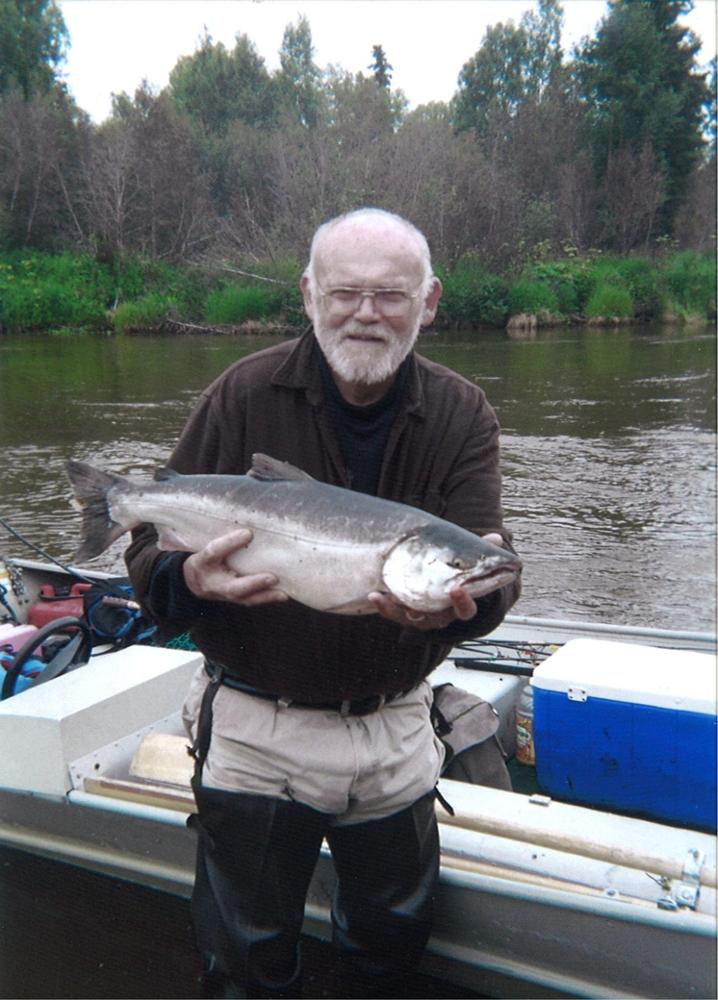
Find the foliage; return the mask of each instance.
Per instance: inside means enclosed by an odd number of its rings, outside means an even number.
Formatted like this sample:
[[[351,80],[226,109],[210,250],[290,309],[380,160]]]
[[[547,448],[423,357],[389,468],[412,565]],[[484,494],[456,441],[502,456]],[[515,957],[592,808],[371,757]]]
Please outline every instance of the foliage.
[[[305,260],[315,226],[338,213],[369,203],[409,217],[427,235],[434,257],[446,263],[448,304],[454,295],[458,316],[500,314],[509,307],[506,287],[480,290],[499,273],[532,279],[526,268],[562,261],[562,248],[569,242],[583,261],[593,246],[609,254],[652,256],[662,235],[683,249],[715,247],[715,162],[701,136],[681,168],[674,154],[683,134],[691,141],[716,118],[696,64],[693,40],[674,22],[679,0],[613,0],[597,39],[586,43],[575,67],[564,64],[560,41],[562,12],[558,0],[543,0],[517,24],[495,24],[465,68],[453,104],[436,103],[407,112],[405,95],[391,86],[390,67],[379,44],[367,73],[349,73],[334,65],[322,71],[315,63],[309,22],[301,16],[284,31],[277,70],[272,73],[244,34],[228,49],[205,35],[194,53],[179,60],[164,92],[142,84],[133,95],[117,94],[109,120],[95,127],[57,85],[25,95],[17,86],[0,94],[0,249],[68,250],[97,257],[113,276],[112,304],[135,299],[154,289],[145,283],[147,264],[133,272],[135,259],[190,265],[220,259],[255,274],[262,261]],[[188,268],[171,294],[185,314],[200,318],[215,280],[200,268]],[[581,312],[591,291],[584,267],[545,279],[564,313]],[[11,13],[55,9],[45,0],[0,0],[0,48]],[[283,314],[302,315],[294,276],[281,306]],[[468,279],[456,265],[468,254],[481,261],[484,277]],[[650,315],[652,301],[629,284],[641,315]],[[614,35],[619,25],[636,43],[635,52]],[[609,40],[615,40],[625,62],[614,66]]]
[[[450,268],[437,266],[435,270],[443,285],[443,292],[440,309],[440,320],[446,324],[503,326],[508,315],[507,287],[504,279],[490,272],[474,254],[465,254]]]
[[[25,100],[35,93],[46,93],[55,85],[58,67],[65,57],[65,51],[69,38],[59,5],[53,0],[3,0],[0,4],[0,95],[17,88]]]
[[[689,31],[676,23],[679,16],[692,8],[689,0],[613,0],[608,13],[599,26],[596,37],[585,45],[577,62],[577,79],[586,104],[595,164],[600,178],[606,173],[610,156],[623,147],[639,152],[649,141],[666,183],[662,227],[669,230],[692,168],[703,149],[702,116],[707,94],[705,75],[696,72],[695,59],[700,43]]]
[[[603,283],[596,285],[590,296],[585,308],[585,315],[589,318],[597,318],[602,317],[609,318],[614,317],[631,318],[634,313],[634,304],[629,290],[621,285]]]
[[[313,60],[314,52],[310,25],[305,16],[299,15],[296,26],[290,24],[285,28],[280,51],[280,62],[281,70],[277,78],[280,102],[303,127],[312,128],[316,126],[320,116],[323,99],[321,84],[321,72]]]
[[[172,298],[153,292],[135,301],[120,304],[114,312],[113,319],[114,328],[117,333],[146,332],[160,330],[167,320],[175,315],[177,311],[177,304]]]
[[[375,81],[379,87],[385,90],[389,90],[391,86],[391,78],[393,67],[388,61],[381,45],[374,45],[372,51],[372,64],[366,68],[371,70]]]
[[[268,125],[274,118],[274,87],[263,60],[257,52],[253,42],[244,34],[236,34],[234,49],[229,52],[221,42],[213,43],[210,35],[205,34],[198,49],[193,55],[180,58],[170,74],[170,95],[179,110],[209,134],[224,135],[231,123],[238,120],[256,126]]]
[[[638,318],[645,319],[657,317],[661,313],[662,301],[658,270],[655,265],[645,258],[635,257],[616,258],[610,257],[602,257],[593,264],[588,274],[588,300],[585,307],[587,315],[609,315],[590,311],[589,306],[598,290],[605,287],[620,288],[628,292],[632,305],[631,314]],[[610,315],[628,315],[627,313],[617,312]]]
[[[555,314],[559,313],[559,302],[558,298],[549,285],[540,281],[523,278],[512,283],[509,295],[509,308],[511,315],[526,313],[533,314],[548,313]]]
[[[14,331],[68,327],[99,327],[105,324],[107,299],[111,285],[108,273],[90,257],[63,254],[56,257],[30,252],[16,252],[0,256],[0,330]]]
[[[515,117],[523,103],[529,100],[537,101],[557,75],[561,64],[560,40],[563,11],[557,0],[539,0],[538,13],[526,12],[517,27],[511,21],[488,27],[478,52],[463,67],[459,76],[459,86],[454,103],[454,116],[457,129],[473,129],[480,135],[485,136],[494,129],[504,127],[507,120]]]
[[[281,306],[281,296],[272,288],[262,285],[243,286],[231,283],[213,292],[208,296],[205,313],[207,322],[211,324],[238,324],[248,320],[266,319],[277,314]]]
[[[686,313],[693,313],[709,317],[716,316],[716,289],[717,285],[716,258],[715,253],[699,253],[689,251],[673,255],[667,262],[663,274],[663,279],[670,302]]]
[[[546,307],[567,317],[577,314],[580,308],[580,304],[585,298],[584,288],[586,280],[587,262],[581,258],[572,258],[540,262],[523,269],[522,276],[524,281],[545,285],[551,292],[555,300],[555,307]]]

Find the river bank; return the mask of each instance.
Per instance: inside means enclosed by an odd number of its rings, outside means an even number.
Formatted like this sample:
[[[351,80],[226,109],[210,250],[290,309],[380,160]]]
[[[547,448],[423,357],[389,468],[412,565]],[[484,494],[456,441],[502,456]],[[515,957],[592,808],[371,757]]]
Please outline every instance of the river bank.
[[[299,288],[302,267],[294,259],[242,266],[220,262],[173,265],[157,260],[127,257],[101,261],[88,255],[17,251],[0,255],[0,333],[47,332],[72,329],[120,333],[294,333],[307,324]],[[662,321],[684,326],[706,322],[716,317],[716,255],[691,251],[665,253],[652,257],[615,257],[594,251],[581,255],[572,251],[560,259],[532,261],[503,274],[490,272],[476,255],[466,254],[453,263],[437,263],[435,268],[444,288],[436,329],[505,329],[518,335],[548,326],[616,325]]]

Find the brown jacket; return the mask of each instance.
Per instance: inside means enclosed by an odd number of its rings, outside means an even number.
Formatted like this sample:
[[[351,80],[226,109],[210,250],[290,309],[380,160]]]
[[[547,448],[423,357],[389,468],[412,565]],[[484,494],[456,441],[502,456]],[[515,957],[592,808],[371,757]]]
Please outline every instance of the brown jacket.
[[[469,623],[455,622],[447,629],[425,633],[401,628],[377,616],[359,617],[316,612],[293,601],[250,609],[226,603],[197,601],[175,578],[174,589],[183,588],[185,602],[167,594],[167,576],[153,572],[158,556],[153,528],[139,529],[127,553],[127,566],[137,594],[146,611],[170,633],[188,628],[201,651],[250,685],[296,700],[321,702],[408,690],[426,676],[458,640],[489,633],[499,624],[520,593],[516,583],[480,600],[478,615]],[[244,474],[256,451],[293,463],[321,481],[348,487],[347,475],[325,402],[312,331],[299,338],[246,357],[230,367],[202,395],[179,440],[168,465],[180,473]],[[509,535],[502,525],[497,417],[480,388],[449,370],[415,354],[411,358],[407,389],[385,450],[377,495],[416,506],[480,534],[499,530],[508,542]]]

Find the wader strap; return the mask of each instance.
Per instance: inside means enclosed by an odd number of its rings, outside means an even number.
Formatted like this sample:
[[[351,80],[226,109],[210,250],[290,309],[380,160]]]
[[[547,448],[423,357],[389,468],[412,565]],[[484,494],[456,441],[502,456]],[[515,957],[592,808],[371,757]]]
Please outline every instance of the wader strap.
[[[212,721],[212,707],[213,701],[222,684],[224,671],[222,666],[213,665],[214,672],[203,694],[197,724],[196,738],[192,746],[188,748],[188,752],[195,759],[195,769],[192,781],[193,787],[200,787],[201,781],[202,769],[208,753],[211,739]]]
[[[440,803],[445,810],[451,817],[455,816],[455,810],[438,789],[438,785],[434,787],[433,794]]]

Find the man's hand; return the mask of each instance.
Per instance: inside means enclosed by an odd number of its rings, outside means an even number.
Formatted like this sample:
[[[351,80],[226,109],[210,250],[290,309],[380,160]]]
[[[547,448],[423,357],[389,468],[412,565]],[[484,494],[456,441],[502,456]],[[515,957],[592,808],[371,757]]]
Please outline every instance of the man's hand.
[[[184,579],[190,591],[198,597],[207,600],[222,600],[250,607],[287,600],[287,595],[276,587],[279,579],[273,574],[239,575],[226,564],[227,557],[235,551],[248,545],[253,537],[250,529],[238,529],[211,541],[201,550],[191,555],[183,564]]]
[[[459,585],[448,591],[452,603],[450,607],[438,612],[417,612],[403,605],[389,595],[373,592],[369,594],[368,598],[381,616],[404,627],[411,627],[421,631],[425,631],[445,628],[457,619],[467,622],[477,614],[478,609],[474,600],[468,592]],[[491,533],[481,537],[486,541],[498,546],[503,546],[503,538],[497,533]]]

